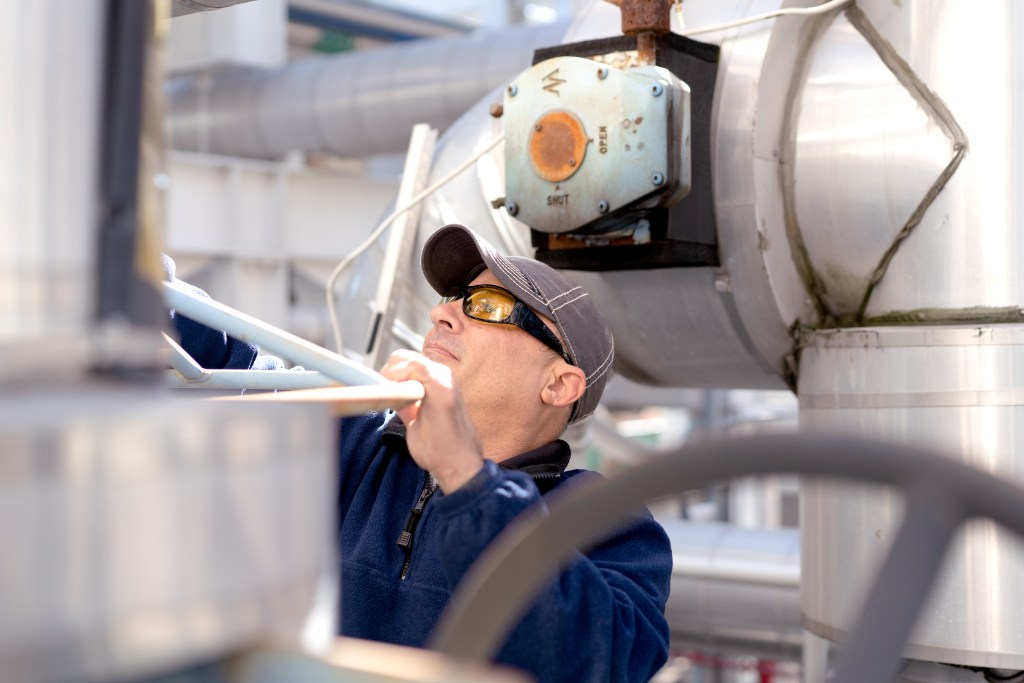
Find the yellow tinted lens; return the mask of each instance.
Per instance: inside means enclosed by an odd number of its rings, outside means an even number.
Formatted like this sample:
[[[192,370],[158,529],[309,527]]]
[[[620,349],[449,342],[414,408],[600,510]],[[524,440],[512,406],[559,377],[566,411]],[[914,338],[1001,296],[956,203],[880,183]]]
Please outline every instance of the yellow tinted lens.
[[[516,302],[514,298],[503,291],[492,289],[479,289],[471,292],[467,298],[463,310],[471,317],[483,320],[498,322],[506,320],[511,314]]]

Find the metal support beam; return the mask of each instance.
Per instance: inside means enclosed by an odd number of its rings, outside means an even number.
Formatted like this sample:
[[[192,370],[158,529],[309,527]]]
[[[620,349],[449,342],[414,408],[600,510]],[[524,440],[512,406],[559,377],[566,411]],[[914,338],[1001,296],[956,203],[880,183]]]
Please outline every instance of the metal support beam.
[[[412,261],[412,247],[416,240],[416,232],[423,204],[417,204],[397,218],[391,226],[378,285],[365,357],[369,366],[375,368],[382,366],[391,347],[390,342],[397,304],[397,296],[402,290],[400,284]],[[426,187],[438,134],[437,130],[426,124],[417,124],[413,129],[408,152],[396,201],[396,206],[405,206]],[[418,268],[413,267],[413,272],[418,272]]]

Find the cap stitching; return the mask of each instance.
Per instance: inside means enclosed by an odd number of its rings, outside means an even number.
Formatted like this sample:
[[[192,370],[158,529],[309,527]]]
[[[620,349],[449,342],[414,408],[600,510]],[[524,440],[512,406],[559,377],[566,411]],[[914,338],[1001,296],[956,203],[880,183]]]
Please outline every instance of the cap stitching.
[[[595,382],[609,370],[611,366],[611,361],[614,352],[614,348],[612,348],[602,363],[595,369],[594,373],[587,383],[588,390],[592,385]]]
[[[550,299],[549,303],[552,303],[559,299],[572,293],[583,288],[580,286],[576,286],[562,293],[555,296]]]
[[[525,278],[522,275],[521,271],[510,261],[500,256],[500,254],[492,253],[488,255],[491,256],[494,263],[502,272],[517,284],[521,286],[526,286]]]
[[[568,335],[562,329],[563,333],[563,337],[566,343],[569,347],[570,356],[578,362],[578,357],[570,340]]]
[[[524,286],[521,281],[525,280],[525,276],[520,269],[511,262],[504,258],[500,259],[495,258],[494,262],[503,273],[512,280],[521,286]],[[561,332],[565,343],[569,348],[570,357],[574,359],[578,362],[578,357],[566,331],[556,315],[555,320],[556,325]],[[541,296],[536,297],[546,307],[550,310],[550,304]],[[532,291],[532,287],[527,286],[526,288]],[[514,268],[514,272],[509,271]]]
[[[519,285],[530,292],[541,304],[549,309],[551,308],[551,303],[554,299],[547,299],[536,284],[530,280],[522,270],[503,255],[495,253],[495,264],[511,279]],[[556,299],[574,290],[570,290],[553,298]],[[581,287],[577,287],[573,289],[578,289]]]
[[[516,282],[535,295],[538,299],[543,301],[543,298],[536,284],[532,283],[520,269],[508,259],[500,254],[495,254],[495,261],[509,276],[518,281]]]
[[[613,358],[614,354],[614,348],[611,348],[608,353],[604,359],[594,370],[591,374],[591,380],[596,378],[597,373],[611,366],[611,362]]]
[[[564,303],[557,307],[552,309],[552,311],[556,311],[575,302],[588,296],[588,293],[584,292],[578,296]]]
[[[503,258],[499,259],[495,258],[494,261],[501,271],[514,282],[528,291],[533,292],[535,288],[526,279],[524,274],[511,262]],[[534,293],[535,298],[539,301],[546,307],[550,308],[549,304],[543,297],[536,293]]]
[[[603,377],[612,366],[608,365],[586,385],[585,391],[589,391],[595,383]]]

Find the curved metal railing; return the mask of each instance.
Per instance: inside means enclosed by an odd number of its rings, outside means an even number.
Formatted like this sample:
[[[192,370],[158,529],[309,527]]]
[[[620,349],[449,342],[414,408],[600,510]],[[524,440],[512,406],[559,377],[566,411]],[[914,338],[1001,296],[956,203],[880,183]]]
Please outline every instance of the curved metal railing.
[[[352,415],[385,408],[398,408],[423,398],[423,387],[417,382],[391,382],[373,370],[261,320],[208,298],[201,297],[183,287],[170,282],[164,282],[164,299],[166,304],[192,319],[244,341],[255,343],[307,368],[308,372],[298,374],[292,371],[211,371],[201,368],[173,339],[167,338],[171,354],[169,360],[182,380],[214,388],[290,389],[287,395],[249,395],[251,400],[296,400],[325,401],[334,404],[334,415]]]
[[[1024,536],[1024,489],[931,450],[850,436],[769,435],[688,446],[594,484],[577,487],[551,501],[547,515],[537,511],[516,521],[481,556],[461,582],[433,636],[431,647],[454,656],[477,661],[490,661],[528,605],[571,559],[574,552],[594,545],[646,501],[741,476],[775,473],[851,478],[895,486],[906,494],[905,517],[840,658],[835,683],[891,680],[900,669],[902,647],[929,592],[953,533],[966,519],[986,516]]]

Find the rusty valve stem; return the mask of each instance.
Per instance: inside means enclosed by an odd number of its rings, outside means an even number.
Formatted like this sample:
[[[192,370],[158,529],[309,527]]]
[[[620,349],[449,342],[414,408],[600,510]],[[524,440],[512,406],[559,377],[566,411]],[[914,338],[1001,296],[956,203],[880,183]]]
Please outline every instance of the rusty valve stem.
[[[615,3],[620,7],[622,32],[625,36],[636,36],[638,59],[641,64],[655,64],[656,38],[670,31],[671,23],[670,11],[674,0],[620,0]]]

